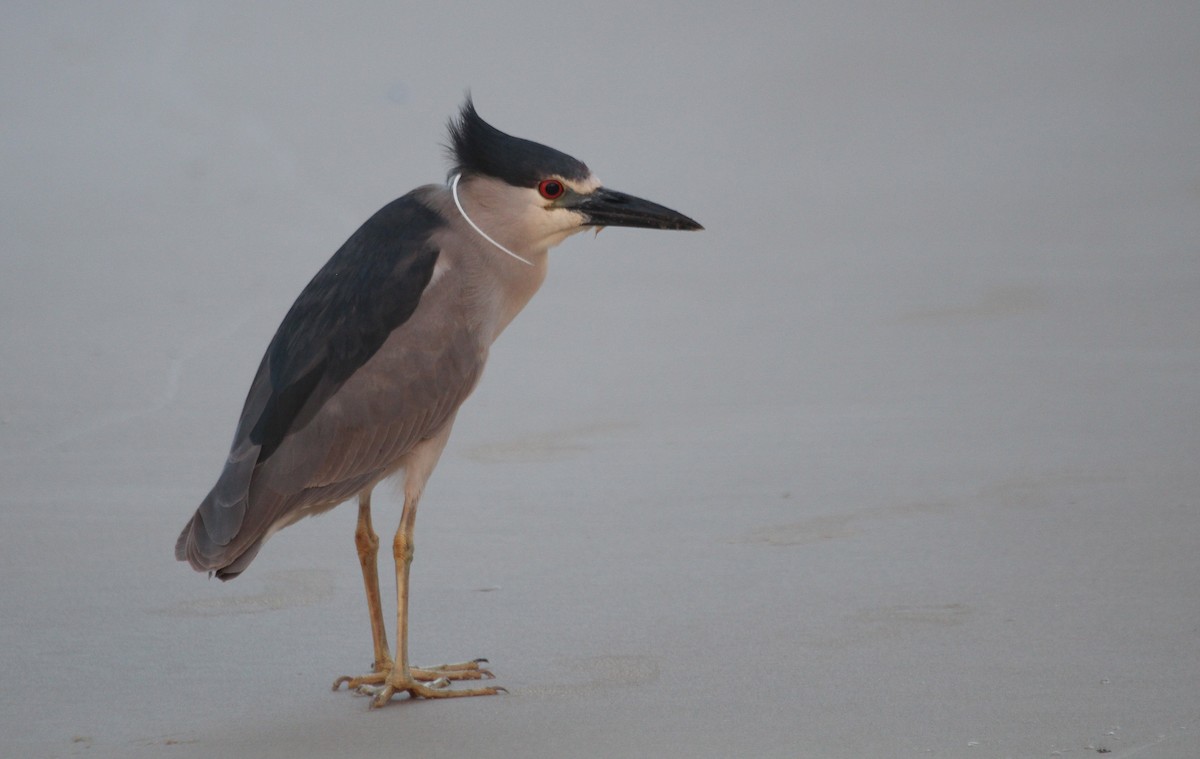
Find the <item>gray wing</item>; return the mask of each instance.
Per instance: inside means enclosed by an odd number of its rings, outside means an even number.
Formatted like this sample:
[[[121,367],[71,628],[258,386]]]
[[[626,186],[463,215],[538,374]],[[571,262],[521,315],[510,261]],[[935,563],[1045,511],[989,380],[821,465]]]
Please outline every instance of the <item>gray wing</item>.
[[[234,576],[247,565],[272,527],[337,504],[386,475],[411,447],[440,428],[475,385],[483,358],[463,320],[420,318],[419,310],[439,252],[429,244],[430,234],[445,222],[413,192],[381,209],[359,229],[310,282],[286,316],[266,352],[248,394],[226,465],[220,478],[176,541],[176,556],[199,570],[215,571],[222,578]]]

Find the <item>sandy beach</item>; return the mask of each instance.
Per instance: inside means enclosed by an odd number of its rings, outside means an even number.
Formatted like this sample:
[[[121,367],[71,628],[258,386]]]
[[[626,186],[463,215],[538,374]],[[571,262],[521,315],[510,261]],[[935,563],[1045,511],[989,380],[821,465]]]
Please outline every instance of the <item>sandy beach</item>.
[[[1119,757],[1191,759],[1200,755],[1200,11],[1196,3],[761,4],[706,7],[692,3],[332,4],[6,4],[0,15],[0,660],[0,757],[546,757]],[[679,209],[707,227],[696,234],[617,229],[576,237],[554,250],[547,284],[497,343],[481,386],[463,408],[417,519],[410,646],[418,664],[486,657],[508,695],[441,702],[397,700],[381,711],[329,683],[370,667],[371,646],[349,505],[275,535],[242,578],[223,584],[174,561],[174,538],[219,474],[248,384],[281,317],[315,271],[373,211],[417,185],[446,181],[445,124],[469,89],[488,122],[582,158],[607,185]],[[376,527],[390,539],[401,498],[386,484],[376,491]],[[390,598],[390,556],[380,565]]]

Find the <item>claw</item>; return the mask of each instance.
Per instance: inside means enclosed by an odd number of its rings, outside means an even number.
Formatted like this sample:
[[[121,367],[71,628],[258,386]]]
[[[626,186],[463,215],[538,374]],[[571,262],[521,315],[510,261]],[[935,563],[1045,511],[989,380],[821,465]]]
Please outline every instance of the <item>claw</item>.
[[[436,698],[459,697],[508,693],[507,689],[496,686],[487,686],[474,688],[452,689],[452,681],[463,680],[494,679],[493,673],[479,666],[488,660],[480,658],[471,661],[421,668],[414,667],[403,673],[398,672],[393,664],[390,672],[377,672],[359,677],[341,676],[334,681],[333,690],[339,690],[343,684],[354,694],[371,698],[370,709],[383,707],[399,692],[407,692],[411,698]]]
[[[381,687],[370,689],[375,692],[369,708],[373,709],[380,708],[388,703],[394,694],[396,689],[391,684],[386,684]],[[372,695],[369,692],[362,695]]]
[[[358,690],[367,685],[383,683],[387,677],[386,673],[380,672],[370,674],[357,677],[343,676],[334,681],[332,688],[335,691],[339,690],[341,685],[346,684],[348,690],[353,691]]]

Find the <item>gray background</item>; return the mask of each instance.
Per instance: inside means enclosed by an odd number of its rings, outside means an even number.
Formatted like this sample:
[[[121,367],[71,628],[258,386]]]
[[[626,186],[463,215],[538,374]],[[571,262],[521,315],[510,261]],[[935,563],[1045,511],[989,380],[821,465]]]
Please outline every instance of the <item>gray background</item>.
[[[561,3],[495,4],[8,3],[0,11],[0,672],[0,755],[16,757],[572,756],[979,757],[1200,755],[1200,372],[1200,6],[1194,3]],[[444,178],[444,124],[469,86],[485,119],[583,158],[610,185],[681,209],[709,228],[693,235],[612,229],[559,247],[545,288],[497,345],[484,384],[466,406],[417,520],[412,656],[427,664],[487,655],[510,696],[442,703],[398,702],[380,713],[328,683],[370,665],[369,634],[352,539],[353,507],[289,528],[236,583],[210,582],[172,559],[175,535],[218,474],[248,382],[279,319],[315,270],[372,211],[414,186]],[[385,545],[399,514],[393,489],[375,499]]]

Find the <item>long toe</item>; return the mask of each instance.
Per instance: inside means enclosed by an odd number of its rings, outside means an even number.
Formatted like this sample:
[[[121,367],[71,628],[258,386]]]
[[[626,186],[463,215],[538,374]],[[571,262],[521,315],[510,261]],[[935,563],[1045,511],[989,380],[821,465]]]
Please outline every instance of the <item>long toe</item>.
[[[487,663],[487,659],[482,658],[464,662],[432,666],[416,667],[409,669],[412,675],[416,680],[426,681],[440,679],[453,680],[466,680],[495,679],[495,675],[491,671],[480,666]]]
[[[383,683],[388,676],[388,672],[377,672],[371,674],[359,676],[342,676],[336,679],[333,684],[332,690],[337,691],[344,683],[349,691],[355,691],[364,686],[371,685],[377,685]]]
[[[508,692],[503,687],[489,686],[469,688],[451,688],[452,681],[465,680],[494,679],[494,674],[479,665],[487,663],[483,658],[472,661],[428,667],[412,668],[402,671],[394,665],[389,672],[377,672],[356,677],[343,676],[334,681],[333,690],[338,690],[344,684],[351,693],[371,697],[370,707],[374,709],[387,705],[397,693],[407,692],[411,698],[426,698],[433,699],[491,695]]]

